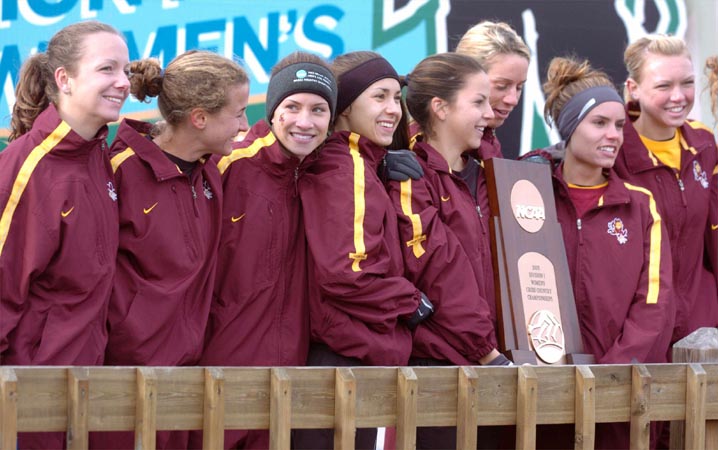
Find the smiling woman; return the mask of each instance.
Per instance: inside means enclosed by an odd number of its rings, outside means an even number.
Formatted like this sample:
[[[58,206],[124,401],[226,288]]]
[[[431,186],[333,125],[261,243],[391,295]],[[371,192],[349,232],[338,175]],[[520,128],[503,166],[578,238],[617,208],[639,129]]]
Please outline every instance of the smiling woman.
[[[12,121],[11,143],[0,155],[0,338],[0,365],[97,365],[102,363],[107,334],[105,321],[114,272],[118,239],[116,194],[106,146],[107,123],[118,119],[120,110],[128,94],[128,51],[122,35],[110,25],[91,21],[77,23],[62,29],[49,40],[47,51],[35,54],[23,66],[17,89]],[[18,448],[63,448],[63,433],[19,433]]]
[[[242,141],[234,143],[232,152],[219,161],[224,193],[222,229],[214,296],[216,300],[211,309],[201,365],[258,366],[301,366],[306,364],[310,335],[309,329],[307,253],[305,232],[297,186],[304,176],[307,166],[315,160],[330,128],[335,108],[337,91],[335,79],[327,63],[315,55],[298,52],[283,58],[272,70],[267,93],[266,119],[254,124]],[[265,430],[234,430],[225,432],[225,447],[230,448],[269,448],[269,433]],[[201,433],[193,433],[190,448],[201,448]]]
[[[211,156],[229,154],[236,133],[247,129],[246,110],[249,88],[247,75],[237,63],[215,53],[206,51],[189,51],[172,60],[163,72],[158,61],[148,59],[131,62],[131,93],[140,101],[156,96],[164,122],[159,126],[130,119],[123,120],[112,145],[112,163],[118,196],[120,235],[117,268],[108,315],[109,339],[104,364],[176,366],[197,364],[202,353],[216,269],[220,231],[222,192],[219,170]],[[134,441],[133,433],[92,433],[91,448],[131,448]],[[187,448],[188,432],[165,432],[157,433],[157,448]]]
[[[298,184],[309,251],[308,269],[310,274],[309,303],[312,342],[309,349],[308,365],[322,366],[375,365],[405,365],[411,351],[411,330],[430,316],[432,308],[429,301],[404,275],[395,212],[377,170],[389,148],[407,148],[407,130],[398,74],[388,61],[374,52],[352,52],[336,58],[332,65],[339,87],[336,112],[336,131],[327,141]],[[298,449],[333,448],[333,430],[297,430],[294,445]],[[356,434],[356,448],[375,448],[375,429],[359,429]]]
[[[717,233],[710,229],[710,219],[718,192],[718,152],[712,130],[702,123],[688,119],[695,97],[695,79],[691,58],[685,42],[676,36],[650,35],[639,39],[626,48],[624,58],[629,76],[626,82],[627,113],[629,118],[623,131],[625,140],[616,162],[616,171],[629,182],[648,189],[654,194],[658,210],[665,222],[672,251],[675,300],[678,309],[672,343],[686,336],[698,328],[718,326],[718,288],[716,284],[716,264],[710,265],[704,255],[715,255]]]
[[[670,254],[664,225],[651,192],[623,181],[612,168],[622,141],[626,116],[622,99],[606,74],[591,67],[587,61],[556,57],[550,63],[544,89],[546,96],[545,118],[557,126],[562,139],[563,160],[555,159],[553,182],[558,220],[561,224],[584,348],[586,352],[594,355],[598,363],[657,363],[666,361],[675,309]],[[628,423],[615,424],[597,424],[595,448],[629,448]],[[569,430],[559,433],[541,433],[551,438],[548,448],[567,448],[573,445],[572,439],[560,443],[561,436],[572,436]],[[550,149],[555,157],[560,154],[555,148]]]
[[[511,26],[503,22],[482,21],[469,29],[461,38],[457,45],[456,52],[477,59],[487,71],[491,87],[489,99],[494,115],[483,135],[483,140],[477,156],[481,159],[487,159],[493,157],[502,157],[501,145],[495,134],[495,130],[502,125],[519,102],[527,76],[531,54],[529,49],[522,39]]]

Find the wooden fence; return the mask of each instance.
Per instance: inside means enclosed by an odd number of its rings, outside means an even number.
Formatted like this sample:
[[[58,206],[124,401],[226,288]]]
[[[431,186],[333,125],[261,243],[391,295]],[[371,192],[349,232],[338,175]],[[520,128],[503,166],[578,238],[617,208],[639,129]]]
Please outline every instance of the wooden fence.
[[[416,426],[457,426],[458,449],[476,448],[477,425],[516,425],[517,448],[529,449],[535,446],[537,424],[575,424],[576,448],[593,448],[595,423],[605,422],[631,422],[631,448],[649,448],[649,422],[659,420],[685,420],[685,448],[718,448],[718,364],[670,364],[662,365],[610,365],[578,366],[342,368],[262,368],[0,367],[0,445],[3,450],[15,450],[19,431],[69,431],[68,448],[87,448],[89,431],[135,430],[136,448],[154,449],[155,430],[204,429],[204,448],[223,448],[223,429],[270,429],[271,449],[289,449],[291,428],[335,428],[335,448],[352,449],[356,427],[396,427],[398,449],[414,449]]]

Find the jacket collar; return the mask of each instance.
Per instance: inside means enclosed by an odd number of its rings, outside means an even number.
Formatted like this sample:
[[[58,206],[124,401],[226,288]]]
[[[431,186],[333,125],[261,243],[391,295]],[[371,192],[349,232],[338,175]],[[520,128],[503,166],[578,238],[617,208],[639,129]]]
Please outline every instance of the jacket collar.
[[[628,189],[625,187],[624,182],[615,172],[612,168],[604,170],[607,180],[607,186],[599,202],[600,206],[605,206],[630,203],[630,197]],[[561,161],[554,171],[553,176],[554,180],[560,187],[558,195],[568,198],[568,185],[563,176],[563,169],[564,161]]]
[[[261,120],[253,125],[243,140],[236,144],[232,149],[248,148],[255,144],[260,139],[266,142],[273,141],[268,145],[264,144],[257,149],[256,157],[261,161],[262,166],[267,172],[277,176],[286,176],[295,172],[297,168],[304,165],[304,161],[300,161],[298,158],[290,156],[284,150],[281,143],[277,139],[266,120]],[[316,151],[306,157],[305,160],[311,160]]]
[[[82,155],[94,149],[99,145],[106,145],[106,140],[109,130],[107,125],[103,125],[92,139],[86,140],[71,129],[59,143],[53,148],[53,152],[63,152],[66,154],[71,154]],[[70,125],[62,120],[54,104],[51,103],[36,119],[30,132],[35,131],[44,136],[53,133],[62,123],[66,128]]]
[[[433,146],[421,140],[417,140],[412,149],[417,155],[426,162],[428,167],[438,172],[448,173],[452,173],[447,161]]]
[[[337,142],[350,148],[351,148],[353,142],[356,142],[360,153],[369,164],[376,170],[386,154],[386,149],[359,135],[348,131],[337,131],[332,134],[326,142]]]
[[[627,115],[628,119],[624,126],[624,142],[617,157],[622,158],[629,173],[637,173],[657,167],[665,166],[658,159],[651,154],[649,149],[645,146],[633,124],[640,115],[640,108],[637,102],[629,102],[626,106]],[[685,161],[690,161],[693,156],[701,153],[710,147],[710,141],[701,139],[696,136],[696,131],[686,121],[680,128],[681,138],[681,152],[685,152],[686,148],[690,148],[694,151],[689,152],[689,157]],[[682,157],[681,168],[686,167]]]
[[[149,165],[155,176],[158,181],[162,181],[173,178],[185,176],[173,162],[165,155],[163,150],[150,139],[149,136],[153,126],[151,123],[129,119],[123,119],[118,130],[115,142],[122,142],[125,148],[130,147],[140,159]],[[197,169],[201,170],[208,157],[199,159]],[[195,170],[194,174],[200,171]]]

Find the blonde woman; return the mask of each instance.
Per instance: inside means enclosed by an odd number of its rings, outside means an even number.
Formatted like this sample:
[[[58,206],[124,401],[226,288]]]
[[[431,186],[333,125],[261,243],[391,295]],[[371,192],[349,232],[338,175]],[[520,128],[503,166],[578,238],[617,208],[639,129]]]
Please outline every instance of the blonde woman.
[[[710,245],[718,232],[709,221],[711,199],[718,195],[716,181],[718,166],[718,152],[712,130],[702,123],[687,119],[695,99],[695,81],[694,68],[687,46],[683,40],[674,36],[648,35],[629,45],[623,55],[628,73],[626,89],[628,119],[624,128],[624,142],[615,164],[615,170],[624,179],[631,183],[648,189],[653,193],[660,213],[663,218],[671,245],[676,306],[676,321],[671,344],[701,327],[718,327],[718,289],[715,276],[716,268],[706,263]]]

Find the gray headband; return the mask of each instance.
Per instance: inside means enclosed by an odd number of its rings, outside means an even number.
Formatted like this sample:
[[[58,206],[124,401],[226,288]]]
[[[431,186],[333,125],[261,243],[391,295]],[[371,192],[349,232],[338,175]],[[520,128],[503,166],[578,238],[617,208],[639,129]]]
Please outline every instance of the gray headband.
[[[597,106],[606,102],[618,102],[624,104],[623,100],[614,88],[606,86],[599,86],[586,89],[573,96],[564,106],[561,111],[557,120],[557,127],[562,140],[567,142],[579,124],[588,113]]]
[[[275,110],[285,98],[296,93],[313,93],[325,99],[329,103],[332,121],[336,110],[337,84],[334,76],[328,68],[314,63],[306,62],[299,62],[287,66],[271,76],[267,89],[266,100],[266,114],[267,122],[270,123]]]

